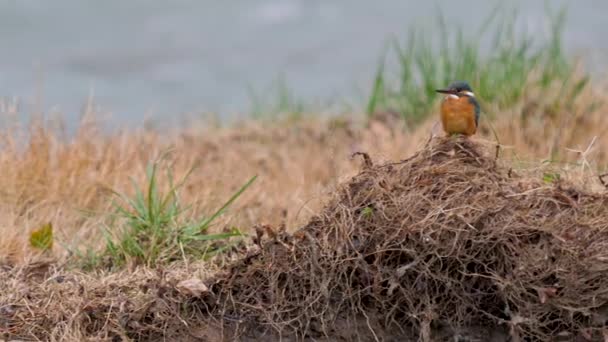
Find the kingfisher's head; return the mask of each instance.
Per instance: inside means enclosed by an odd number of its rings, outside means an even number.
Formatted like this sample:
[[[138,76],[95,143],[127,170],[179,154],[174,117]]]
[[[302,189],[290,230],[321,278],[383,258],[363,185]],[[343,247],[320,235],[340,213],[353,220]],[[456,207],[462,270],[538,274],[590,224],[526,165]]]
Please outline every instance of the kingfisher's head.
[[[436,91],[440,93],[446,94],[450,97],[455,97],[459,98],[464,96],[471,97],[475,96],[472,89],[469,84],[465,81],[455,81],[450,84],[447,88],[443,89],[437,89]]]

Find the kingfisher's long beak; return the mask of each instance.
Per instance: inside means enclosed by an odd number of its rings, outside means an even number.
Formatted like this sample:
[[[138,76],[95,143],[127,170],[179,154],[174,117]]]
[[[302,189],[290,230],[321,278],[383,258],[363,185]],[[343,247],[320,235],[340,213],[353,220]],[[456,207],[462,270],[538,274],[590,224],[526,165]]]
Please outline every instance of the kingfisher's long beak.
[[[456,91],[452,89],[437,89],[436,92],[446,94],[456,94]]]

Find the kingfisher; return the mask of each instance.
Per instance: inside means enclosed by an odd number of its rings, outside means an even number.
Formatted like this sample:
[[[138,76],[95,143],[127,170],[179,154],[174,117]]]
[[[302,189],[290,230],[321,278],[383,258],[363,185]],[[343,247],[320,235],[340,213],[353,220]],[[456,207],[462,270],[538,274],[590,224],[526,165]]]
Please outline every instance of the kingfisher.
[[[441,104],[441,120],[443,128],[447,135],[462,134],[466,136],[470,136],[476,133],[479,121],[480,111],[480,106],[476,99],[473,91],[469,84],[465,81],[454,81],[446,89],[437,89],[437,93],[442,93],[446,95]]]

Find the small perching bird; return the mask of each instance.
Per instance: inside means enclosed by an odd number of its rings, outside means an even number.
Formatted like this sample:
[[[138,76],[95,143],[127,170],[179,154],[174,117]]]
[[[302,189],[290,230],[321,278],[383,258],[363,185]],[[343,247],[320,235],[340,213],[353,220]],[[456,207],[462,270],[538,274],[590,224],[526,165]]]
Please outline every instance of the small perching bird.
[[[460,134],[470,136],[476,133],[479,121],[480,111],[480,107],[470,86],[466,81],[455,81],[449,85],[447,89],[438,89],[437,92],[442,93],[446,95],[441,104],[441,120],[444,131],[449,135]]]

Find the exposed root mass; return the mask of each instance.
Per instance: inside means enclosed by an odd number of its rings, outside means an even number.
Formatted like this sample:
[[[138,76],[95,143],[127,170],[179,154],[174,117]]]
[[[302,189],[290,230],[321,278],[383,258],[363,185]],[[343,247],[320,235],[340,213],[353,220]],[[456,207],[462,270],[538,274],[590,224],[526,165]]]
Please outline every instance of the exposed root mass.
[[[210,290],[199,297],[182,293],[165,275],[150,274],[136,281],[110,276],[97,280],[101,287],[91,285],[95,278],[82,275],[76,280],[29,282],[24,293],[15,292],[17,284],[4,281],[17,271],[4,270],[0,314],[0,328],[17,336],[45,338],[76,331],[83,337],[153,339],[169,336],[206,339],[276,340],[279,336],[286,340],[402,340],[446,341],[460,335],[462,341],[485,340],[502,341],[546,341],[557,338],[601,340],[608,320],[608,195],[586,192],[562,182],[551,183],[514,176],[474,143],[463,139],[438,139],[405,161],[380,165],[367,164],[358,175],[342,185],[321,213],[294,234],[259,228],[267,235],[229,268],[204,281]],[[192,277],[182,271],[181,277]]]
[[[435,333],[450,331],[454,334],[464,328],[476,326],[493,327],[507,336],[545,341],[558,335],[571,336],[578,334],[600,336],[607,318],[603,315],[608,300],[608,196],[580,191],[565,184],[547,184],[540,181],[510,177],[508,171],[497,166],[493,157],[486,157],[476,144],[462,139],[439,139],[406,161],[368,167],[342,187],[323,212],[293,236],[285,236],[263,247],[255,257],[245,259],[231,270],[230,275],[217,285],[216,291],[227,301],[221,312],[248,322],[253,330],[267,329],[295,335],[332,336],[343,334],[344,325],[335,326],[336,321],[347,320],[350,333],[364,333],[381,338],[415,335],[426,340],[440,338]]]

